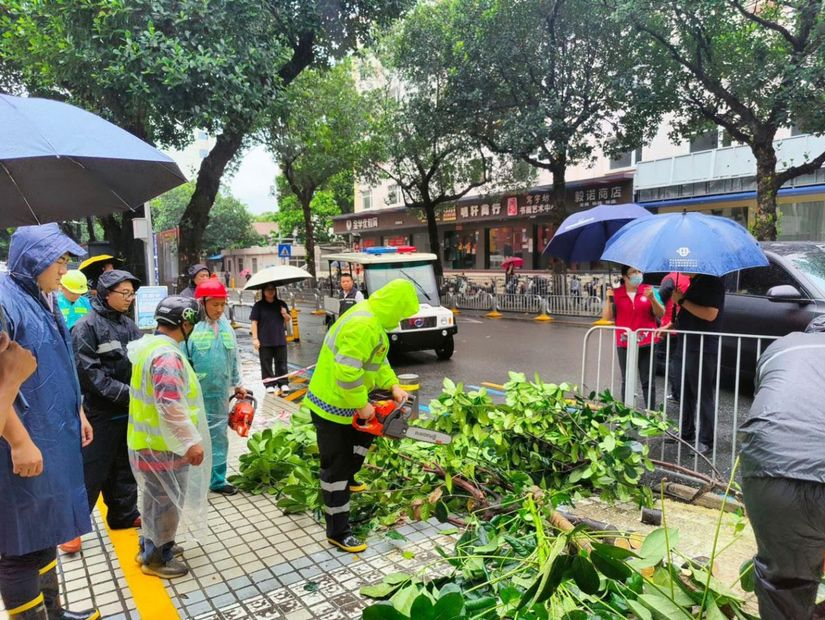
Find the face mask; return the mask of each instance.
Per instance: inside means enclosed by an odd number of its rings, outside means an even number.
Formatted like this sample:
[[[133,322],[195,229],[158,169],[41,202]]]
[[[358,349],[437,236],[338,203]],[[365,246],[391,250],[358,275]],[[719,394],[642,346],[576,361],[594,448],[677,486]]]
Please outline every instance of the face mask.
[[[639,273],[638,274],[634,274],[630,276],[629,277],[629,283],[634,286],[638,286],[642,284],[643,278],[643,274]]]

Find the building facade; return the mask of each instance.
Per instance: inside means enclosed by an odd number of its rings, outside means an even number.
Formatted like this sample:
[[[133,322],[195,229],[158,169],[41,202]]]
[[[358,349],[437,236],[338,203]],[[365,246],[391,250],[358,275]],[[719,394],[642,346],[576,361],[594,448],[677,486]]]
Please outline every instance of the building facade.
[[[748,227],[753,222],[756,206],[755,161],[749,148],[727,140],[723,132],[715,130],[686,143],[674,144],[669,137],[669,124],[665,122],[649,145],[616,158],[602,156],[590,164],[568,168],[566,193],[567,215],[600,204],[636,202],[656,213],[690,210],[728,217]],[[553,260],[542,253],[560,218],[552,209],[552,179],[547,171],[540,171],[535,187],[517,194],[467,196],[458,203],[442,207],[437,214],[439,241],[445,270],[496,270],[507,257],[523,258],[525,269],[544,270],[555,268]],[[334,217],[334,230],[353,248],[387,245],[413,245],[422,251],[430,251],[424,212],[404,207],[400,190],[393,182],[386,182],[376,186],[355,185],[355,213]],[[779,240],[825,240],[825,168],[790,182],[779,192],[778,207],[781,214]],[[825,138],[802,134],[790,128],[779,133],[776,143],[780,170],[802,162],[825,150]]]

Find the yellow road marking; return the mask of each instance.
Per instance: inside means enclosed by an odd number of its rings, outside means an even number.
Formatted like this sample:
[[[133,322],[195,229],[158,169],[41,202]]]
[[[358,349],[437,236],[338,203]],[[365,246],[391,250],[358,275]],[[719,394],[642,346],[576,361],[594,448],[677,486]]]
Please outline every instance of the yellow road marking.
[[[481,382],[482,386],[491,388],[499,390],[504,390],[505,386],[504,385],[488,382]]]
[[[137,530],[133,528],[118,530],[111,530],[107,523],[106,527],[125,577],[124,578],[135,602],[139,617],[148,620],[180,620],[180,616],[167,592],[162,579],[144,574],[135,560],[139,547]],[[100,497],[96,504],[105,524],[107,508]]]

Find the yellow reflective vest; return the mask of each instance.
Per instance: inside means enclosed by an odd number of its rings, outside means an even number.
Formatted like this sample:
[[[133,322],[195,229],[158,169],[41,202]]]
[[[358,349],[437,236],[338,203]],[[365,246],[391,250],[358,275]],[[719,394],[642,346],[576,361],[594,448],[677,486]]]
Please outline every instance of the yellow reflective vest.
[[[397,377],[387,361],[389,341],[385,330],[396,328],[401,319],[414,315],[419,309],[418,299],[411,281],[398,279],[389,283],[371,295],[368,300],[358,303],[345,313],[331,326],[323,343],[304,403],[306,407],[323,419],[342,424],[351,424],[354,413],[367,403],[369,393],[375,389],[388,389],[398,382]]]

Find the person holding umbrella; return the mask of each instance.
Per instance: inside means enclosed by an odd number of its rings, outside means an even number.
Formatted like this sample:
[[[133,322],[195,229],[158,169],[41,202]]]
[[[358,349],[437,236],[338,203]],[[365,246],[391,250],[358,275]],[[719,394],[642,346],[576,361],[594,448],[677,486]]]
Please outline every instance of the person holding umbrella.
[[[645,400],[645,406],[650,409],[656,409],[656,398],[655,379],[651,381],[651,346],[656,340],[655,336],[659,318],[664,315],[664,308],[653,293],[652,287],[642,284],[643,276],[641,271],[633,267],[625,265],[621,269],[622,284],[615,288],[608,288],[601,316],[602,321],[615,321],[616,327],[626,328],[637,333],[638,359],[638,368]],[[626,398],[627,390],[626,381],[628,334],[627,330],[616,330],[616,346],[622,378],[622,398]],[[635,391],[635,385],[630,388]]]
[[[182,345],[199,380],[204,401],[213,454],[210,487],[210,491],[224,495],[235,495],[238,489],[226,481],[228,445],[228,422],[227,413],[229,396],[233,394],[242,399],[248,394],[242,383],[237,342],[234,331],[224,314],[229,292],[214,274],[195,289],[195,297],[201,309],[202,320],[197,323],[188,340]]]
[[[38,226],[20,226],[12,235],[9,253],[9,276],[0,280],[0,303],[6,317],[9,336],[21,346],[36,353],[38,369],[21,385],[19,402],[9,414],[0,448],[0,496],[4,500],[0,513],[0,595],[9,614],[17,620],[56,618],[95,619],[101,617],[97,611],[67,612],[60,603],[56,556],[56,545],[92,531],[83,474],[82,448],[92,443],[93,431],[81,406],[81,397],[70,336],[54,297],[71,256],[81,256],[86,253],[54,224]]]
[[[274,283],[264,285],[262,298],[253,305],[250,315],[253,346],[259,355],[262,377],[267,393],[273,394],[277,392],[285,393],[289,392],[289,383],[286,374],[288,373],[286,331],[287,326],[292,324],[287,304],[281,300],[277,298],[277,289]]]
[[[125,265],[125,261],[119,258],[106,254],[101,254],[89,258],[80,263],[78,268],[86,277],[93,290],[96,290],[97,281],[101,274],[116,269],[120,269]]]
[[[189,267],[188,274],[190,281],[189,286],[180,292],[181,296],[194,299],[195,297],[195,290],[199,284],[206,281],[211,276],[211,272],[207,266],[203,264],[196,264]]]

